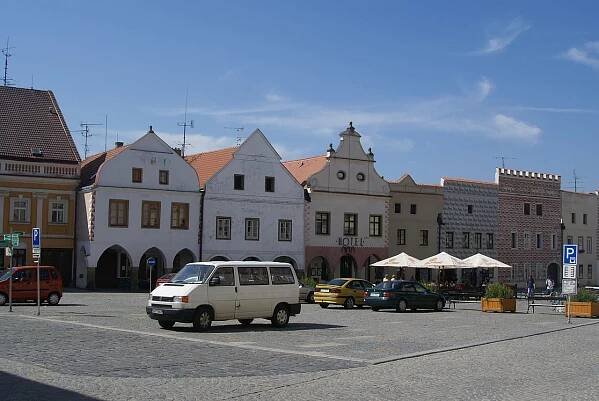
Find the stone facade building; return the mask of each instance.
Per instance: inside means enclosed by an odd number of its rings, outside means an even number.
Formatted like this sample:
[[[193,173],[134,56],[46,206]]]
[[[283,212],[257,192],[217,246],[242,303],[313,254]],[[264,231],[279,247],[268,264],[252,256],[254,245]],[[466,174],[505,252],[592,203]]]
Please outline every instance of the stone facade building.
[[[410,175],[406,174],[396,181],[389,183],[390,187],[391,201],[389,213],[388,233],[389,239],[389,255],[392,256],[404,252],[419,259],[424,259],[439,252],[438,217],[443,211],[443,187],[436,185],[425,185],[417,184]],[[428,278],[428,270],[409,268],[403,271],[403,277],[407,279],[411,278],[422,279]],[[388,273],[395,273],[395,271],[389,271]]]
[[[597,267],[597,210],[599,203],[597,193],[585,193],[565,191],[561,191],[563,229],[564,242],[568,244],[577,244],[579,252],[578,257],[578,286],[595,285],[599,283]],[[557,279],[561,279],[561,270],[559,270]]]
[[[561,262],[561,253],[560,222],[562,214],[561,210],[560,175],[496,168],[496,183],[498,187],[498,218],[497,255],[499,260],[512,266],[512,269],[502,269],[498,277],[499,281],[512,282],[520,287],[525,286],[530,273],[534,277],[538,287],[543,287],[547,275],[559,278]]]
[[[496,183],[454,178],[442,178],[441,183],[443,194],[443,217],[441,250],[461,259],[480,253],[493,258],[497,258],[496,240],[498,235],[498,187]],[[459,282],[465,282],[473,285],[481,283],[480,272],[473,269],[457,269],[455,278]],[[490,270],[485,273],[485,279],[494,280],[498,272]]]
[[[305,221],[305,258],[307,265],[307,274],[321,281],[339,277],[356,277],[374,280],[375,272],[368,265],[388,256],[388,230],[385,225],[388,221],[390,194],[389,185],[374,169],[374,155],[370,149],[366,153],[361,144],[361,136],[350,123],[349,127],[340,134],[340,145],[334,150],[331,144],[326,155],[285,162],[285,166],[305,188],[306,199],[304,215]]]
[[[31,232],[33,227],[41,227],[41,264],[54,266],[59,269],[65,286],[71,286],[73,279],[75,236],[75,211],[76,191],[80,179],[79,155],[56,99],[51,91],[0,86],[0,233],[23,232],[19,246],[13,247],[12,266],[32,265]],[[0,248],[0,270],[9,267],[9,257],[5,256],[4,248]]]

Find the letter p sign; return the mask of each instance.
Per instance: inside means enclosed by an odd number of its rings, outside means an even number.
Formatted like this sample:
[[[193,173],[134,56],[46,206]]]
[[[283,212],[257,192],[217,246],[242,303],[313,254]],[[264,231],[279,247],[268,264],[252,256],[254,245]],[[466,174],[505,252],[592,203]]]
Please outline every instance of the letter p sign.
[[[577,253],[578,255],[577,245],[569,244],[565,245],[564,244],[563,255],[563,264],[571,264],[576,265],[577,263]]]

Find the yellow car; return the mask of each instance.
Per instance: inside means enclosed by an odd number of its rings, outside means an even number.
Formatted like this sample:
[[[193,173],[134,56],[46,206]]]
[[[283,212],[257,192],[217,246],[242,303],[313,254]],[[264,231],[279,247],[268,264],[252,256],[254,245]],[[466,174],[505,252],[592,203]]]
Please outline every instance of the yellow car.
[[[357,305],[360,309],[364,304],[365,291],[375,286],[366,280],[350,278],[336,278],[325,284],[318,284],[315,289],[314,294],[314,302],[318,304],[323,308],[327,308],[330,304],[343,305],[345,309],[350,309]]]

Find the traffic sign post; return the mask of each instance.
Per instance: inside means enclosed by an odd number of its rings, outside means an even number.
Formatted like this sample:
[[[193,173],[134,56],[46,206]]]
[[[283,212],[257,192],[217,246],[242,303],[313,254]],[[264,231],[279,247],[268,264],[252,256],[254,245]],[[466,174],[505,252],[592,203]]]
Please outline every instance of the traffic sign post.
[[[37,265],[37,315],[40,315],[41,296],[40,289],[40,267],[41,245],[41,228],[32,228],[32,250],[33,258],[36,259]]]
[[[5,247],[5,254],[9,259],[9,312],[13,312],[12,305],[12,282],[13,268],[12,264],[13,248],[19,245],[20,241],[20,236],[24,233],[20,232],[13,232],[8,234],[2,234],[0,242],[0,247]]]
[[[146,260],[146,264],[149,270],[149,290],[150,294],[152,290],[152,270],[153,268],[156,264],[156,260],[154,257],[150,257]]]
[[[571,323],[570,305],[571,303],[571,295],[577,293],[577,266],[578,246],[574,244],[563,244],[563,263],[562,286],[562,293],[567,295],[567,312],[568,323]]]

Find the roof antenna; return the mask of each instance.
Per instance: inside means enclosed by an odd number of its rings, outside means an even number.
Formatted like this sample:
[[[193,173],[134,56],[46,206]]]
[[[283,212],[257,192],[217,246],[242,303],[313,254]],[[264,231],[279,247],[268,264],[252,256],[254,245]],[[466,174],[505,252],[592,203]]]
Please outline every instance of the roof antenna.
[[[8,78],[8,60],[12,55],[13,54],[9,51],[15,48],[10,46],[9,45],[9,39],[11,38],[7,37],[6,47],[2,49],[2,53],[4,56],[4,66],[3,85],[6,86],[11,86],[13,80],[10,78]]]
[[[105,117],[105,125],[104,123],[105,129],[105,148],[104,150],[106,153],[107,149],[108,131],[107,126],[108,128],[108,114],[106,114]]]
[[[236,147],[239,147],[243,141],[244,139],[244,137],[238,134],[243,133],[244,127],[223,127],[226,129],[235,131],[238,135],[236,138]]]
[[[188,121],[187,119],[188,99],[188,89],[186,89],[185,109],[184,118],[184,122],[178,122],[177,125],[183,127],[183,142],[179,144],[181,147],[181,156],[184,157],[185,155],[185,147],[189,145],[190,146],[192,145],[186,142],[186,128],[188,127],[193,128],[194,124],[193,120]]]
[[[502,168],[506,169],[505,168],[505,160],[516,160],[516,158],[510,157],[498,156],[494,158],[502,161]]]
[[[80,130],[71,131],[74,132],[80,132],[85,139],[84,146],[84,159],[87,158],[89,151],[88,138],[92,137],[93,135],[90,131],[89,127],[92,126],[101,126],[105,124],[97,123],[83,123],[83,122],[79,125],[84,128]]]

